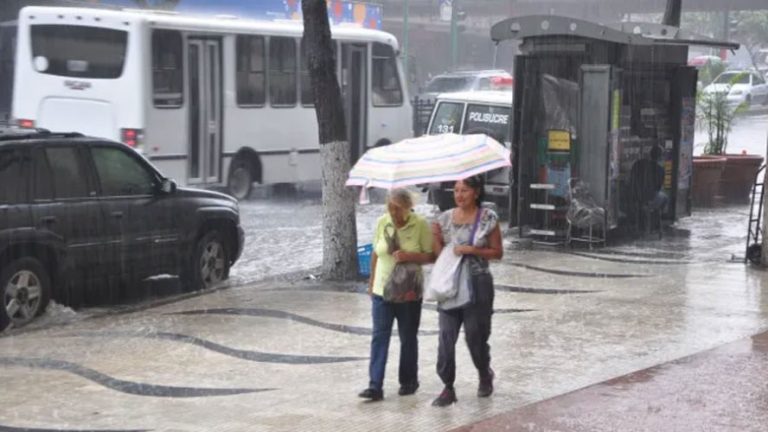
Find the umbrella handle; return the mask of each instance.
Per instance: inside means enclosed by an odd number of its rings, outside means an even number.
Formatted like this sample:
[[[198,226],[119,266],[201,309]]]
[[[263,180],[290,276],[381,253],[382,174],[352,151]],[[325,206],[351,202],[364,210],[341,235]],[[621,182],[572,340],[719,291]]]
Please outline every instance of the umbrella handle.
[[[362,205],[370,204],[370,198],[367,189],[367,182],[366,185],[361,186],[361,188],[359,196],[359,203]]]

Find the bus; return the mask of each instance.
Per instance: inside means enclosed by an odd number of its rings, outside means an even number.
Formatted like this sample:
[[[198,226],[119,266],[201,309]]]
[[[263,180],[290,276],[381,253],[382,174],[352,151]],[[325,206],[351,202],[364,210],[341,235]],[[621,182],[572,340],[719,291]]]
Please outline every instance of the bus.
[[[56,131],[72,131],[119,141],[135,148],[160,169],[184,185],[207,186],[227,186],[231,194],[242,199],[249,195],[254,183],[269,184],[315,181],[321,178],[317,123],[305,53],[301,46],[302,24],[297,22],[252,21],[229,16],[206,17],[184,16],[173,12],[56,7],[24,7],[19,14],[12,117],[20,128],[38,127]],[[384,32],[354,27],[334,26],[332,30],[337,74],[342,94],[353,163],[369,147],[387,144],[412,136],[412,111],[404,81],[396,37]]]

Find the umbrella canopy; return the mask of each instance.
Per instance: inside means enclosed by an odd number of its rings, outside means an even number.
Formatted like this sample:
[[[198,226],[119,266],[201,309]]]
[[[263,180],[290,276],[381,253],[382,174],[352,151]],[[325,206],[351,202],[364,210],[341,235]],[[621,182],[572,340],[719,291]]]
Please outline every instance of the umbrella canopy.
[[[464,135],[450,134],[430,135],[404,140],[395,144],[374,148],[367,151],[351,170],[346,185],[391,189],[413,185],[464,179],[470,176],[511,165],[510,151],[497,141],[483,134]]]

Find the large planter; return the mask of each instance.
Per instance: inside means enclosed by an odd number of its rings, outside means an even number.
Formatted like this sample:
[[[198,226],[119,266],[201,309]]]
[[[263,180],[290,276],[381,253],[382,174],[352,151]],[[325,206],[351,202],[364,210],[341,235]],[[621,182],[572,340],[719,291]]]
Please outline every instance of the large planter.
[[[755,177],[763,161],[763,157],[758,155],[741,155],[730,154],[725,155],[726,161],[725,167],[721,177],[720,188],[720,192],[728,204],[744,204],[749,203],[750,195],[755,179]]]
[[[726,165],[726,158],[721,156],[698,156],[693,158],[693,174],[691,190],[692,205],[695,207],[712,207],[721,204],[723,200],[720,190],[721,177]]]

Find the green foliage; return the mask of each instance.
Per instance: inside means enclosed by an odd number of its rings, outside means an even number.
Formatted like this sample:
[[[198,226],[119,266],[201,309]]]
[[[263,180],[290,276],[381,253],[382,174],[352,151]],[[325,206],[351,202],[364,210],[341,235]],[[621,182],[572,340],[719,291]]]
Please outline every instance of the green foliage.
[[[726,154],[728,142],[728,135],[732,129],[733,123],[737,116],[743,112],[749,107],[744,103],[735,106],[728,102],[727,97],[733,84],[742,77],[743,73],[734,76],[724,91],[711,92],[707,93],[699,93],[697,103],[697,116],[699,120],[699,126],[707,131],[708,137],[708,141],[704,149],[704,153],[710,155],[721,155]]]

